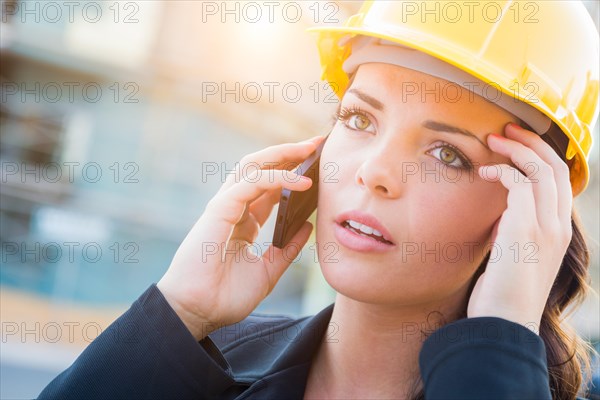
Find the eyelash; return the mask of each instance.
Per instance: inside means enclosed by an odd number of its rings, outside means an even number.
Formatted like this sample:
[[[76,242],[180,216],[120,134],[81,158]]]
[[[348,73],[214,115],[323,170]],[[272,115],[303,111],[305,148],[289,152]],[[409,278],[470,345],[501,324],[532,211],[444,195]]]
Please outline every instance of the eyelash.
[[[348,120],[352,117],[358,115],[367,118],[370,123],[371,119],[367,113],[363,111],[360,107],[356,106],[352,106],[348,108],[342,107],[336,112],[336,116],[337,120],[343,122],[345,126],[353,130],[357,130],[354,128],[350,128],[347,124]]]
[[[463,165],[459,167],[444,163],[439,159],[437,160],[452,168],[466,170],[472,170],[473,165],[469,158],[456,146],[441,140],[441,144],[427,151],[428,154],[434,150],[441,148],[450,148],[457,156]],[[348,126],[347,123],[350,118],[357,115],[367,118],[372,125],[371,119],[367,113],[357,106],[352,106],[348,108],[342,106],[336,113],[336,119],[344,123],[348,129],[357,130]]]

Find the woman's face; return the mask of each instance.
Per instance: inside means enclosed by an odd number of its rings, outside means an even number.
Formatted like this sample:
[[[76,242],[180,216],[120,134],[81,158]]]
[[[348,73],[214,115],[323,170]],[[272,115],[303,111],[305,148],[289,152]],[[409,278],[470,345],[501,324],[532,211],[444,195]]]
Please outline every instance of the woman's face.
[[[327,281],[339,293],[360,301],[383,304],[414,305],[464,297],[472,276],[488,251],[492,227],[506,207],[507,190],[499,183],[488,183],[478,176],[477,165],[511,161],[488,149],[486,138],[491,133],[504,134],[504,125],[517,121],[512,114],[458,86],[420,72],[382,63],[369,63],[360,66],[351,85],[343,97],[338,120],[324,147],[321,160],[317,222],[317,239],[320,265]],[[364,218],[366,213],[377,220],[384,239],[377,239],[356,233],[362,226],[349,227],[346,220]],[[378,228],[373,220],[362,219],[370,228]]]

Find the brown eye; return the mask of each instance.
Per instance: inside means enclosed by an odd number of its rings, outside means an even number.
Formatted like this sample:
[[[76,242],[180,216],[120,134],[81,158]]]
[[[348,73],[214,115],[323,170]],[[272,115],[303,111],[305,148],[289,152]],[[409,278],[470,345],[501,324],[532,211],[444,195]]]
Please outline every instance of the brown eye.
[[[363,130],[367,129],[370,125],[370,122],[368,118],[362,115],[356,115],[354,118],[354,124],[356,128],[356,129]]]
[[[446,163],[450,164],[456,160],[457,156],[457,154],[451,149],[446,147],[442,147],[440,151],[440,160]]]
[[[343,106],[337,113],[337,119],[343,123],[348,129],[355,131],[375,133],[375,127],[370,116],[366,113],[360,110],[360,108],[354,106],[348,108]]]
[[[426,152],[433,156],[445,165],[453,168],[466,169],[471,169],[473,165],[471,162],[459,149],[452,145],[447,143],[444,143]]]

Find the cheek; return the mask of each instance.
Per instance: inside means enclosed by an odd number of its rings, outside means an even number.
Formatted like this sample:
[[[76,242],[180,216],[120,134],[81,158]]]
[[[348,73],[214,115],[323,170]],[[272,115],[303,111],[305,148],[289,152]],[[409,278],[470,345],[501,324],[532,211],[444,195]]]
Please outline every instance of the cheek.
[[[327,141],[321,155],[319,171],[319,183],[317,210],[317,221],[328,219],[328,222],[333,221],[334,217],[340,212],[352,204],[344,200],[353,200],[344,193],[354,190],[353,186],[354,178],[353,171],[357,171],[351,160],[343,157],[344,151],[343,140],[340,144],[339,134],[334,131],[330,135]]]
[[[415,226],[418,223],[420,240],[443,243],[456,242],[462,243],[473,242],[484,245],[487,240],[495,222],[501,215],[506,206],[506,190],[499,184],[485,182],[476,175],[472,182],[462,183],[442,182],[438,184],[434,183],[428,183],[416,185],[412,188],[415,196],[411,202],[413,205]]]

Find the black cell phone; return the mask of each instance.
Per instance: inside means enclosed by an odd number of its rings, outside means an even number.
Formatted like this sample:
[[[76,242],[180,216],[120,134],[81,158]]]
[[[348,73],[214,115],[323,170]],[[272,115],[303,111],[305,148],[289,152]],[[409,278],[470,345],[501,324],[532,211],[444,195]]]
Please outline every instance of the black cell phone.
[[[328,134],[317,148],[302,164],[291,172],[309,177],[313,182],[311,187],[305,191],[294,191],[287,189],[282,189],[278,209],[275,228],[272,242],[275,247],[282,248],[287,244],[317,207],[319,176],[319,166],[321,153],[328,136]]]

